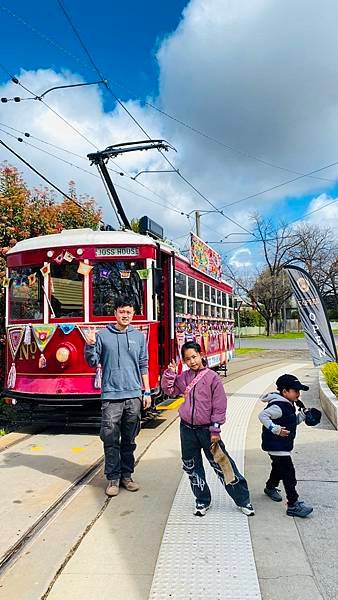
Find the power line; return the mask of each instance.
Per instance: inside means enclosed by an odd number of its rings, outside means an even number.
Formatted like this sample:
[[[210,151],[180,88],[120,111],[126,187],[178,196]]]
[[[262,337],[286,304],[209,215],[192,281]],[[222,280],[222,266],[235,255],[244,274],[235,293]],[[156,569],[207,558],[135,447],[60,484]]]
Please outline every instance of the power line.
[[[46,182],[63,196],[72,202],[82,210],[83,210],[92,216],[92,212],[87,209],[77,202],[47,178],[40,172],[36,169],[27,161],[21,156],[17,153],[0,139],[0,144],[6,148],[10,152],[14,155],[35,173]],[[100,220],[101,223],[105,223],[101,219]]]
[[[252,233],[234,220],[226,215],[188,180],[173,164],[163,153],[160,149],[159,151],[162,156],[171,167],[188,186],[194,191],[220,214],[225,218],[252,236]],[[67,12],[63,6],[60,0],[57,0],[58,3],[66,17],[74,32],[82,47],[87,55],[100,78],[105,81],[100,71],[91,56],[88,50],[71,20]],[[149,140],[151,138],[148,133],[127,108],[113,92],[108,83],[105,83],[106,87],[113,97],[133,121],[142,131]]]
[[[66,164],[94,177],[100,179],[100,176],[77,165],[39,147],[33,144],[15,136],[4,130],[0,128],[0,131],[13,138],[14,139],[31,147]],[[160,203],[153,200],[136,192],[118,184],[114,183],[115,186],[131,194],[141,198],[149,202],[176,213],[182,215],[186,214],[176,209]],[[66,151],[66,150],[59,147],[59,149]],[[81,158],[83,158],[79,155],[75,155]]]
[[[45,102],[46,101],[41,100],[44,105],[50,110],[66,124],[92,146],[98,151],[97,145],[92,142],[70,123]],[[1,63],[0,66],[10,77],[13,82],[16,83],[31,94],[35,93],[21,83],[18,78],[14,77]],[[153,194],[169,204],[171,204],[176,211],[176,207],[168,201],[163,199],[159,194],[141,182],[136,179],[136,183]],[[114,161],[112,161],[120,170],[119,174],[121,175],[121,172],[130,179],[134,181],[133,177],[129,174],[123,169]],[[48,144],[49,143],[42,140],[40,140],[44,143]],[[113,172],[115,172],[112,169],[108,169]],[[54,147],[58,148],[57,146]]]
[[[259,192],[245,197],[225,205],[221,208],[223,209],[253,198],[274,190],[301,179],[313,173],[316,173],[327,169],[333,166],[338,165],[338,161],[335,162],[312,171],[307,174],[299,176],[290,180],[281,183],[266,189]]]
[[[227,144],[195,127],[190,124],[145,100],[144,104],[154,110],[173,121],[181,125],[187,129],[223,147],[227,150],[273,168],[298,175],[335,183],[335,181],[330,179],[314,177],[311,175],[302,173],[266,160]],[[1,9],[17,20],[47,42],[72,58],[76,61],[92,71],[100,73],[87,49],[83,43],[62,4],[58,1],[59,5],[92,64],[90,65],[41,32],[25,21],[4,5],[0,5]],[[106,81],[110,81],[136,98],[140,97],[136,93],[130,90],[122,84],[106,77]],[[120,103],[119,99],[113,94],[116,101]],[[131,114],[129,116],[136,122]]]
[[[172,115],[147,102],[145,103],[162,114],[199,134],[223,146],[227,149],[251,158],[269,166],[297,174],[297,177],[257,193],[230,203],[219,209],[182,175],[176,167],[161,153],[165,159],[175,171],[183,180],[188,185],[219,213],[224,217],[251,235],[254,235],[222,212],[222,208],[228,207],[284,186],[305,177],[312,177],[312,175],[337,164],[337,162],[305,174],[274,164],[232,147],[195,128]],[[105,82],[101,73],[97,67],[60,1],[58,0],[59,5],[93,66],[91,67],[83,61],[49,38],[33,27],[3,5],[0,5],[2,9],[33,31],[38,35],[68,55],[88,68],[98,73],[103,82]],[[115,94],[107,83],[104,83],[114,98],[149,139],[148,134],[140,124],[133,116]],[[43,102],[46,106],[87,141],[92,145],[97,148],[94,144],[73,126],[68,122],[45,102]],[[18,81],[14,82],[20,85],[24,89],[30,93],[35,94]],[[5,72],[10,76],[12,80],[15,79],[5,67],[1,65]],[[153,193],[156,193],[140,182],[138,183]],[[317,178],[326,181],[333,182],[333,180],[323,178]],[[317,212],[320,208],[310,212]],[[302,219],[298,219],[291,222],[292,223]],[[333,201],[325,206],[333,203]]]

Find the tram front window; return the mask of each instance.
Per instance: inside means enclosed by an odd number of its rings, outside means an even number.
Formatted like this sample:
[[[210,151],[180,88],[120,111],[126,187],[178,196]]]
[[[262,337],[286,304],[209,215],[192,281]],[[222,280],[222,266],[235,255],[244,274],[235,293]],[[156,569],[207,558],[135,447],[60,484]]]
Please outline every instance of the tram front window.
[[[68,263],[64,262],[61,264],[51,264],[51,286],[50,301],[56,318],[80,318],[84,316],[83,299],[83,276],[77,272],[78,266],[77,262]]]
[[[9,316],[10,320],[41,320],[43,316],[43,301],[42,278],[40,271],[40,266],[35,267],[21,267],[10,269],[9,274]]]
[[[118,260],[107,262],[98,262],[94,263],[92,275],[93,316],[114,316],[114,301],[120,296],[126,296],[133,301],[135,308],[135,315],[144,315],[144,289],[147,272],[143,262],[131,260]]]

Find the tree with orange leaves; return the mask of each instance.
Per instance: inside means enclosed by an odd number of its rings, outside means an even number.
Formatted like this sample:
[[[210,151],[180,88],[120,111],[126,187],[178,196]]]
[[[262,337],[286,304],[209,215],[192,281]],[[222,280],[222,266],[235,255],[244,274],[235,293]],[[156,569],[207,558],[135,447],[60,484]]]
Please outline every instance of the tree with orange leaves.
[[[57,202],[53,191],[47,188],[38,188],[30,190],[27,186],[18,170],[4,162],[0,167],[0,284],[5,276],[6,261],[5,256],[9,249],[21,240],[42,235],[57,233],[64,229],[70,229],[87,227],[98,229],[101,218],[101,212],[96,206],[94,199],[88,196],[78,197],[74,181],[69,182],[69,195],[74,201],[64,197],[62,202]],[[4,339],[4,324],[5,314],[4,291],[1,286],[0,291],[0,342]],[[0,343],[0,378],[3,370],[2,350],[4,345]]]

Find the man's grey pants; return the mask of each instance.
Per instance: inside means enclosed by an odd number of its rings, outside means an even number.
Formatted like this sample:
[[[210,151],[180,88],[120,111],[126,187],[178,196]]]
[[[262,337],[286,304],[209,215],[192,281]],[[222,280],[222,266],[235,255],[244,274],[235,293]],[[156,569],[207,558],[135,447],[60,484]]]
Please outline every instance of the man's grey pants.
[[[129,478],[134,470],[134,452],[136,448],[135,439],[140,429],[141,407],[141,398],[131,398],[126,400],[116,401],[102,401],[102,419],[101,424],[100,437],[103,442],[105,458],[105,474],[108,480],[117,480],[123,478]]]

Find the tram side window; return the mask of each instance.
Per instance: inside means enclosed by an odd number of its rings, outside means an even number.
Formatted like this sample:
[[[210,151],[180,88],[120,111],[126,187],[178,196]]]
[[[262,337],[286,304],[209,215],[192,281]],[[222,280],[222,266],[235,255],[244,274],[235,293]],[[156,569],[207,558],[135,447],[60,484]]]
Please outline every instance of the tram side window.
[[[188,277],[188,296],[195,298],[196,294],[195,287],[195,283],[196,283],[195,279]]]
[[[144,288],[145,280],[140,278],[139,270],[144,270],[144,263],[139,261],[121,260],[107,262],[96,262],[93,267],[92,274],[93,298],[93,316],[114,316],[114,301],[120,296],[126,296],[134,302],[135,310],[136,315],[144,315]]]
[[[204,293],[205,301],[210,302],[210,289],[209,285],[205,284],[204,287]]]
[[[175,313],[180,314],[184,314],[186,313],[185,306],[185,299],[177,296],[175,298]]]
[[[188,306],[187,310],[188,314],[193,315],[195,314],[195,302],[191,300],[188,300],[187,302]]]
[[[210,305],[208,304],[204,304],[204,315],[205,317],[209,317],[210,315]]]
[[[233,298],[230,294],[229,297],[229,307],[233,307]]]
[[[196,302],[196,313],[198,316],[202,316],[203,314],[203,303],[199,302]]]
[[[212,287],[211,288],[211,301],[212,303],[216,303],[216,289]]]
[[[9,285],[9,316],[10,320],[29,320],[33,321],[42,319],[43,315],[43,301],[42,278],[40,271],[40,266],[36,267],[22,267],[14,268],[9,271],[10,284]]]
[[[78,263],[72,263],[64,262],[61,264],[51,264],[51,294],[50,299],[53,310],[55,314],[56,318],[80,318],[84,316],[83,297],[83,276],[77,272],[78,267]]]
[[[181,294],[185,296],[187,295],[187,276],[180,272],[176,271],[175,272],[175,291],[177,294]]]
[[[217,304],[220,305],[222,304],[222,295],[221,291],[217,290]]]
[[[197,281],[197,297],[199,300],[203,300],[203,283],[199,281]]]
[[[222,304],[225,308],[227,305],[227,297],[226,293],[223,292],[222,295]]]

